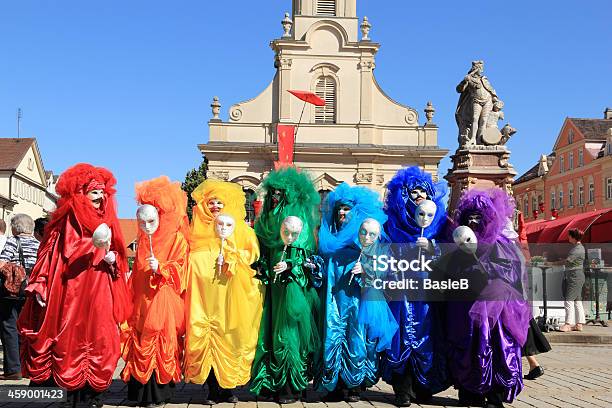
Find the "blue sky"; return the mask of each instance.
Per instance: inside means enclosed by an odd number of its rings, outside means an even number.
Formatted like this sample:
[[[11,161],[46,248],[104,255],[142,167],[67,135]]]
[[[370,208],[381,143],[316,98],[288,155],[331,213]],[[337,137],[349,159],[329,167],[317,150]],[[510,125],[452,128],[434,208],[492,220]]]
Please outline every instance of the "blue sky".
[[[213,1],[108,0],[95,2],[76,0],[24,0],[0,2],[0,137],[16,137],[16,108],[23,108],[22,137],[37,137],[46,168],[57,173],[82,160],[110,168],[118,178],[118,197],[121,217],[132,217],[135,210],[133,183],[163,174],[180,181],[188,170],[200,164],[200,153],[195,146],[208,140],[211,96],[219,95],[224,119],[231,104],[256,96],[274,76],[273,54],[267,43],[282,34],[280,22],[285,11],[290,11],[291,0],[271,0],[223,2]],[[536,162],[539,155],[550,151],[565,117],[602,117],[604,108],[612,105],[612,3],[608,0],[570,1],[527,1],[497,2],[480,0],[433,2],[398,0],[358,0],[358,15],[367,15],[373,25],[370,37],[381,44],[375,74],[383,89],[393,98],[420,111],[430,99],[437,110],[434,120],[440,127],[439,145],[455,151],[457,131],[453,116],[458,96],[454,89],[476,58],[485,60],[485,72],[505,104],[506,120],[519,130],[508,145],[513,152],[511,161],[520,174]],[[450,163],[446,158],[441,165],[441,174],[445,174]]]

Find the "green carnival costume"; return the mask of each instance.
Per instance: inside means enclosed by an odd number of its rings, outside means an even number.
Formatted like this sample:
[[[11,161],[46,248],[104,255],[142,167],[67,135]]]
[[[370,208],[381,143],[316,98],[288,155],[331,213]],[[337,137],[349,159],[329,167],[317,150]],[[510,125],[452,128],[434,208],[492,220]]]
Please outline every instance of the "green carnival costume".
[[[312,256],[315,250],[315,237],[320,199],[310,179],[305,173],[291,167],[269,173],[262,186],[266,195],[261,213],[255,225],[255,230],[260,243],[261,255],[258,266],[259,276],[266,286],[264,307],[255,359],[252,368],[251,391],[258,395],[273,393],[284,403],[289,402],[305,390],[312,375],[313,366],[320,349],[320,342],[317,324],[319,309],[319,299],[315,288],[320,282],[320,277],[314,277],[316,259]],[[283,251],[285,246],[280,235],[281,224],[287,216],[297,216],[303,221],[303,229],[297,240]],[[282,260],[286,261],[289,268],[275,279],[274,266]]]

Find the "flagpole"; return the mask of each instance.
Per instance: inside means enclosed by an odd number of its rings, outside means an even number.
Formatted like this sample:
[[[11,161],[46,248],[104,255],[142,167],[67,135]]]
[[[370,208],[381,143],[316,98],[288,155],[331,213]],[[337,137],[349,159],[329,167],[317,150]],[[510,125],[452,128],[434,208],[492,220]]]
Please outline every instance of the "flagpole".
[[[307,102],[305,101],[304,100],[303,108],[301,112],[301,114],[297,125],[296,128],[294,135],[294,142],[297,141],[297,135],[299,128],[299,126],[301,122],[305,108]]]

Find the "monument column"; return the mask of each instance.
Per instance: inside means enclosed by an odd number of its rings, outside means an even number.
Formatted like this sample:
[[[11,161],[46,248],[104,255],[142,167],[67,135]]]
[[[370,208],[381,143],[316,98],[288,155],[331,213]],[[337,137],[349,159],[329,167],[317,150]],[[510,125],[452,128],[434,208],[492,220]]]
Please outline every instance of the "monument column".
[[[455,116],[459,131],[458,136],[459,147],[451,158],[453,166],[445,177],[451,188],[451,195],[449,203],[449,212],[454,210],[458,200],[464,190],[474,188],[484,189],[494,187],[499,187],[511,194],[511,188],[513,180],[517,173],[509,161],[511,151],[504,145],[517,130],[507,124],[500,130],[497,122],[505,118],[502,109],[504,105],[489,82],[486,76],[481,75],[484,69],[484,61],[474,61],[470,70],[457,87],[457,91],[460,95]]]

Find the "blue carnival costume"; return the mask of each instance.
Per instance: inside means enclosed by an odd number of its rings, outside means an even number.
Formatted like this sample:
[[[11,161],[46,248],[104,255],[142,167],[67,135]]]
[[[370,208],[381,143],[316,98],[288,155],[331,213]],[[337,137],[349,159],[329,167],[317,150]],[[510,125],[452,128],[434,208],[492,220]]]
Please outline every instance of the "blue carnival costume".
[[[398,294],[396,290],[389,305],[399,325],[399,330],[393,339],[391,347],[382,357],[382,376],[385,381],[393,385],[397,406],[408,406],[411,399],[428,399],[433,394],[446,388],[446,377],[443,356],[439,355],[436,342],[440,336],[433,333],[438,333],[438,320],[435,316],[438,312],[436,305],[413,297],[406,291]],[[446,221],[446,212],[443,200],[446,194],[446,183],[434,183],[430,174],[424,172],[416,166],[399,170],[389,183],[385,206],[385,212],[389,218],[384,228],[392,244],[392,254],[398,259],[417,259],[419,251],[415,243],[421,235],[421,228],[414,219],[415,210],[422,199],[432,200],[437,206],[436,214],[431,225],[424,230],[423,236],[429,240],[434,253],[422,250],[422,255],[430,259],[438,252],[434,239],[441,232]],[[427,272],[411,272],[411,278],[427,278]]]
[[[386,220],[378,194],[364,187],[352,187],[344,182],[328,195],[322,210],[322,223],[319,233],[319,252],[325,262],[323,294],[325,303],[324,346],[323,363],[315,386],[322,391],[328,391],[338,399],[343,398],[343,388],[349,388],[349,401],[359,400],[359,391],[374,384],[378,381],[378,353],[388,348],[398,327],[389,309],[383,293],[372,286],[372,281],[378,277],[373,267],[373,258],[384,250],[378,241],[362,250],[359,238],[360,226],[366,218],[373,218],[382,226]],[[351,278],[351,271],[359,259],[364,272]],[[347,213],[345,217],[339,216],[341,206]]]

